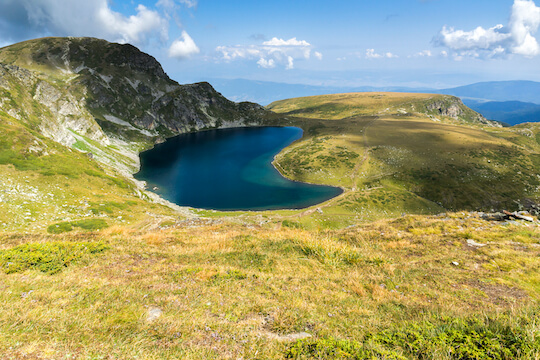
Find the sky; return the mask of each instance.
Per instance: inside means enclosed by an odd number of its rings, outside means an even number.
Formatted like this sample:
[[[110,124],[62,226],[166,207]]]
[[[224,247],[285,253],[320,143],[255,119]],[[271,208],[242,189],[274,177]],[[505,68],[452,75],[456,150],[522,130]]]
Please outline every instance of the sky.
[[[540,18],[540,0],[272,0],[0,0],[0,47],[29,39],[47,36],[91,36],[122,43],[130,43],[157,58],[171,78],[182,83],[187,83],[217,79],[242,79],[330,86],[401,86],[442,88],[463,85],[481,81],[510,80],[527,80],[540,81],[540,46],[538,42]]]

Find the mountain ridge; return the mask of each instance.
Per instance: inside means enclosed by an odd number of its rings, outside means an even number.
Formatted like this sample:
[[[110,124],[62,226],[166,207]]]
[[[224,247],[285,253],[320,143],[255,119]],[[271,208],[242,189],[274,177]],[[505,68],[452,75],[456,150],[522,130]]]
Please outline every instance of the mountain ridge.
[[[264,114],[264,109],[256,104],[231,102],[218,93],[207,83],[181,85],[169,78],[155,58],[128,44],[116,44],[93,38],[44,38],[16,44],[0,49],[0,62],[2,66],[3,88],[14,89],[19,99],[3,103],[4,111],[21,120],[34,123],[44,134],[65,145],[79,147],[80,151],[91,147],[98,159],[114,165],[114,156],[106,156],[111,149],[96,149],[96,142],[124,149],[118,153],[136,160],[129,165],[131,173],[137,166],[136,155],[126,142],[135,142],[144,148],[167,137],[190,131],[231,126],[242,126],[247,123],[256,124]],[[24,113],[16,113],[22,108],[31,109]],[[56,120],[42,114],[51,112]],[[125,164],[116,164],[128,171]],[[14,106],[18,102],[26,105]],[[11,88],[9,83],[6,79],[11,79]]]
[[[255,81],[243,79],[213,79],[212,81],[216,87],[227,96],[236,100],[249,100],[268,105],[272,102],[288,98],[292,98],[351,92],[379,92],[384,91],[399,92],[432,93],[452,95],[460,97],[469,107],[478,112],[486,111],[484,115],[491,120],[509,123],[511,125],[528,122],[535,122],[539,120],[537,112],[533,110],[529,111],[523,110],[516,114],[513,107],[505,107],[506,102],[517,101],[523,102],[525,107],[540,104],[540,97],[536,96],[540,89],[540,83],[520,80],[514,81],[480,82],[464,86],[442,89],[424,87],[420,88],[393,86],[381,87],[369,86],[353,87],[323,86],[279,83],[266,81]],[[497,110],[481,105],[487,102],[491,103]],[[498,93],[492,88],[499,89]]]

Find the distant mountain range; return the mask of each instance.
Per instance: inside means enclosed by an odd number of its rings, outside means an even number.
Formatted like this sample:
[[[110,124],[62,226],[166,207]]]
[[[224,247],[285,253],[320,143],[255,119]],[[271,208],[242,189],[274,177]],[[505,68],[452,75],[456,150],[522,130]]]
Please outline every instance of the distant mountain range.
[[[398,87],[375,87],[371,86],[353,87],[319,86],[299,84],[292,84],[241,79],[212,79],[211,81],[215,88],[226,97],[234,101],[250,101],[265,105],[278,100],[298,97],[351,92],[374,92],[374,91],[435,93],[452,95],[460,97],[466,105],[483,114],[486,118],[503,122],[512,125],[527,122],[540,122],[540,82],[528,81],[510,81],[482,82],[469,85],[445,89]]]
[[[471,108],[480,113],[489,119],[500,121],[509,125],[514,125],[527,122],[540,122],[540,105],[531,103],[516,101],[501,101],[503,102],[491,101],[485,102],[469,99],[463,99],[464,103]]]
[[[504,102],[511,101],[518,101],[530,103],[540,104],[540,82],[526,81],[499,81],[495,82],[482,82],[454,88],[440,90],[436,90],[437,93],[445,92],[445,94],[457,96],[464,98],[471,98],[479,100],[500,101]]]
[[[258,103],[262,105],[267,105],[275,101],[280,100],[299,97],[341,93],[348,92],[373,92],[377,91],[400,92],[433,92],[433,89],[427,88],[387,87],[375,87],[371,86],[353,87],[322,86],[299,84],[293,84],[241,79],[208,79],[217,91],[221,92],[224,96],[234,101],[249,101]]]

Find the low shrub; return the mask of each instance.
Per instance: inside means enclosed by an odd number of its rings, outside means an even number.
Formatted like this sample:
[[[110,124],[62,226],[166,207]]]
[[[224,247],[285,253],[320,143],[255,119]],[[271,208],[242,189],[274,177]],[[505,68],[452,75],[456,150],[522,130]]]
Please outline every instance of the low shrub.
[[[102,242],[51,242],[47,243],[32,243],[20,245],[10,249],[0,251],[0,267],[6,274],[22,272],[28,269],[36,269],[49,274],[54,274],[73,263],[91,254],[96,254],[104,251],[109,248]]]
[[[307,358],[330,359],[420,359],[493,360],[532,359],[539,355],[540,343],[540,335],[533,325],[540,320],[538,314],[519,317],[511,316],[501,316],[494,318],[471,317],[467,318],[434,318],[429,321],[411,323],[400,327],[367,334],[361,341],[332,339],[306,339],[297,341],[288,347],[285,353],[286,358],[302,359]]]

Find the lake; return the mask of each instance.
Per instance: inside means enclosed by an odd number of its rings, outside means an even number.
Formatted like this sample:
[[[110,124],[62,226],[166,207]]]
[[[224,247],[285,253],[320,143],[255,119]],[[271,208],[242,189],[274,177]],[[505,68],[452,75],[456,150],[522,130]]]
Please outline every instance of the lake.
[[[296,182],[284,178],[271,163],[275,155],[288,145],[302,137],[302,129],[295,127],[254,127],[211,130],[179,135],[155,146],[153,149],[141,153],[141,171],[134,176],[138,179],[146,181],[150,189],[157,187],[154,191],[166,199],[179,205],[205,209],[226,210],[265,210],[305,208],[325,201],[342,193],[340,188]]]

